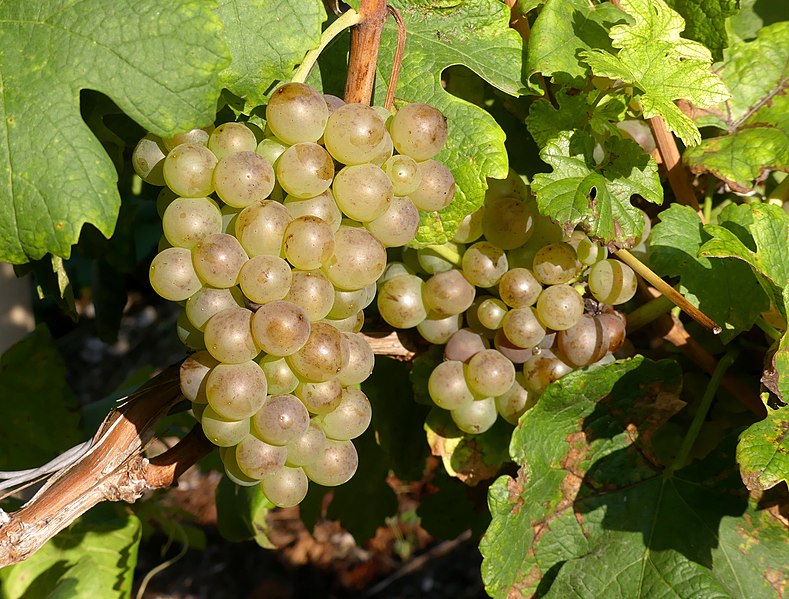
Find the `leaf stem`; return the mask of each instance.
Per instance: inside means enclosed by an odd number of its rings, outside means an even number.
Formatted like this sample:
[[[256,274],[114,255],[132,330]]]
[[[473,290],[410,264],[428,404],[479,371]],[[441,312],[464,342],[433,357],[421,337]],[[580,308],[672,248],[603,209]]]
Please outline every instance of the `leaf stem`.
[[[782,203],[789,200],[789,174],[769,193],[767,200],[776,200]]]
[[[652,322],[664,314],[670,311],[675,305],[670,299],[663,295],[661,295],[638,307],[627,315],[627,333],[629,334]]]
[[[460,253],[444,245],[431,245],[426,247],[455,266],[460,266],[462,261],[462,257]]]
[[[769,324],[767,322],[764,317],[760,315],[756,318],[755,323],[772,341],[777,341],[782,338],[782,333],[777,329]]]
[[[712,205],[712,198],[716,182],[715,178],[711,178],[708,184],[705,192],[703,210],[703,223],[706,224],[710,223],[711,219]]]
[[[666,297],[700,324],[709,330],[714,334],[718,334],[723,330],[720,326],[693,305],[678,292],[628,251],[624,249],[620,249],[615,253],[618,257],[652,285]]]
[[[719,361],[706,388],[700,404],[676,457],[666,471],[671,474],[686,465],[687,460],[699,434],[711,406],[714,397],[725,373],[735,360],[739,352],[736,348],[730,348],[727,352]]]
[[[353,9],[349,9],[339,17],[322,33],[319,45],[315,48],[309,51],[291,79],[291,82],[304,83],[313,67],[316,63],[320,55],[329,43],[346,29],[359,23],[361,19],[361,15]]]

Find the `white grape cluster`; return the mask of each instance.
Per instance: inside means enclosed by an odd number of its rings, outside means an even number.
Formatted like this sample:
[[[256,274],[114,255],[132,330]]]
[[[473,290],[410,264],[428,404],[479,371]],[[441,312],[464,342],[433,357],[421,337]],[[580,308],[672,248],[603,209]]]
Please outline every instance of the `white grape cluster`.
[[[150,282],[158,295],[185,305],[179,324],[180,338],[195,351],[181,366],[181,388],[208,438],[221,448],[227,476],[240,485],[260,484],[267,498],[277,506],[293,506],[304,498],[310,481],[332,487],[348,481],[357,469],[358,455],[351,440],[363,433],[371,421],[371,405],[359,386],[372,371],[375,356],[361,333],[363,311],[374,299],[377,281],[387,265],[387,247],[399,247],[413,241],[419,222],[419,210],[439,210],[451,202],[456,187],[449,169],[432,159],[445,144],[448,129],[442,113],[424,104],[409,104],[392,116],[385,110],[322,95],[305,84],[288,83],[275,90],[266,109],[267,130],[237,121],[161,139],[149,134],[134,148],[133,161],[136,172],[148,183],[164,186],[159,201],[165,238],[150,268]]]
[[[421,250],[404,249],[402,262],[391,262],[379,283],[377,306],[383,319],[397,328],[416,327],[423,338],[434,344],[445,344],[444,361],[435,368],[428,381],[428,392],[435,405],[449,411],[459,430],[474,435],[485,431],[493,425],[500,415],[513,425],[549,384],[575,369],[601,361],[609,361],[625,339],[625,318],[610,307],[630,300],[636,291],[636,275],[630,267],[607,256],[607,250],[578,230],[567,239],[558,226],[538,214],[536,206],[514,173],[505,181],[492,184],[482,208],[462,221],[451,243]],[[595,301],[584,301],[589,294]]]

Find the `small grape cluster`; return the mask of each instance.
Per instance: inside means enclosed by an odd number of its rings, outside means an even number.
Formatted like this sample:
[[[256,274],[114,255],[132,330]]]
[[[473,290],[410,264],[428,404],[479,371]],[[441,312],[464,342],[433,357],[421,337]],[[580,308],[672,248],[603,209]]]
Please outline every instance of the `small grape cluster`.
[[[392,262],[379,281],[377,305],[382,318],[397,328],[416,327],[423,338],[434,344],[445,344],[444,359],[433,371],[428,382],[428,393],[436,405],[449,411],[458,428],[469,434],[481,433],[492,427],[499,415],[512,424],[534,403],[549,384],[577,368],[609,360],[625,339],[625,318],[611,307],[628,301],[635,294],[637,279],[631,267],[607,256],[607,250],[579,230],[566,237],[559,226],[539,214],[522,183],[514,172],[507,180],[492,184],[483,206],[461,223],[451,243],[417,250],[404,248],[401,262]]]
[[[293,506],[304,498],[310,481],[331,487],[348,481],[359,465],[353,441],[371,422],[371,403],[358,387],[373,370],[374,354],[361,333],[363,311],[374,299],[377,281],[387,265],[387,247],[399,247],[413,241],[419,222],[419,210],[443,209],[454,197],[455,186],[451,171],[433,159],[447,139],[447,124],[441,112],[424,104],[409,104],[392,116],[385,110],[324,95],[301,83],[288,83],[275,90],[266,109],[266,130],[244,122],[230,122],[161,139],[149,134],[139,142],[131,157],[136,171],[145,182],[165,186],[158,200],[165,235],[150,268],[151,287],[164,298],[184,304],[178,335],[194,352],[181,367],[181,388],[208,438],[221,448],[227,476],[240,485],[259,485],[274,505]]]

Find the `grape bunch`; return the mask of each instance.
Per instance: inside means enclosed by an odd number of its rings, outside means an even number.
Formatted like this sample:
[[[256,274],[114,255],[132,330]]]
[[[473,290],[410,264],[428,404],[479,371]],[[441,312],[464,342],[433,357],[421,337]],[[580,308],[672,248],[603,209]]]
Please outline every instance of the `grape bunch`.
[[[288,83],[275,90],[267,106],[265,130],[244,122],[230,122],[161,139],[149,134],[134,149],[132,160],[138,175],[148,183],[164,186],[158,200],[164,236],[150,269],[150,284],[159,295],[184,306],[177,328],[183,342],[195,351],[181,366],[181,388],[208,439],[220,447],[227,476],[240,485],[260,485],[267,498],[277,506],[293,506],[304,498],[310,481],[331,487],[348,481],[358,466],[358,455],[351,440],[363,433],[371,421],[371,404],[359,387],[372,371],[375,356],[361,333],[365,309],[374,299],[377,281],[387,265],[387,247],[399,247],[413,241],[419,222],[419,210],[438,210],[449,204],[456,190],[451,171],[433,159],[447,140],[447,125],[442,113],[425,104],[409,104],[392,115],[386,110],[323,95],[302,83]]]
[[[416,327],[423,338],[434,344],[445,344],[444,361],[433,370],[428,382],[428,392],[435,405],[449,411],[459,429],[472,435],[487,431],[500,415],[513,425],[550,383],[578,368],[609,360],[625,339],[625,318],[611,307],[632,299],[637,283],[634,271],[624,263],[608,257],[608,251],[579,230],[566,237],[560,227],[539,214],[520,179],[514,173],[506,180],[492,183],[482,207],[462,221],[452,241],[442,246],[402,250],[402,261],[391,263],[379,281],[377,307],[383,319],[397,328]]]

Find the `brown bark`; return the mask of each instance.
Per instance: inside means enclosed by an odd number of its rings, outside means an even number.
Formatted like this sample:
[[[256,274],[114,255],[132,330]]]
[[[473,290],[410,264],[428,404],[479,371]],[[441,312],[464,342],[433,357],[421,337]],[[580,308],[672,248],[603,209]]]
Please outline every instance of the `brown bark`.
[[[360,8],[361,22],[352,29],[351,33],[350,52],[345,91],[345,101],[349,103],[360,103],[369,104],[372,97],[381,34],[387,14],[386,0],[362,0]]]

